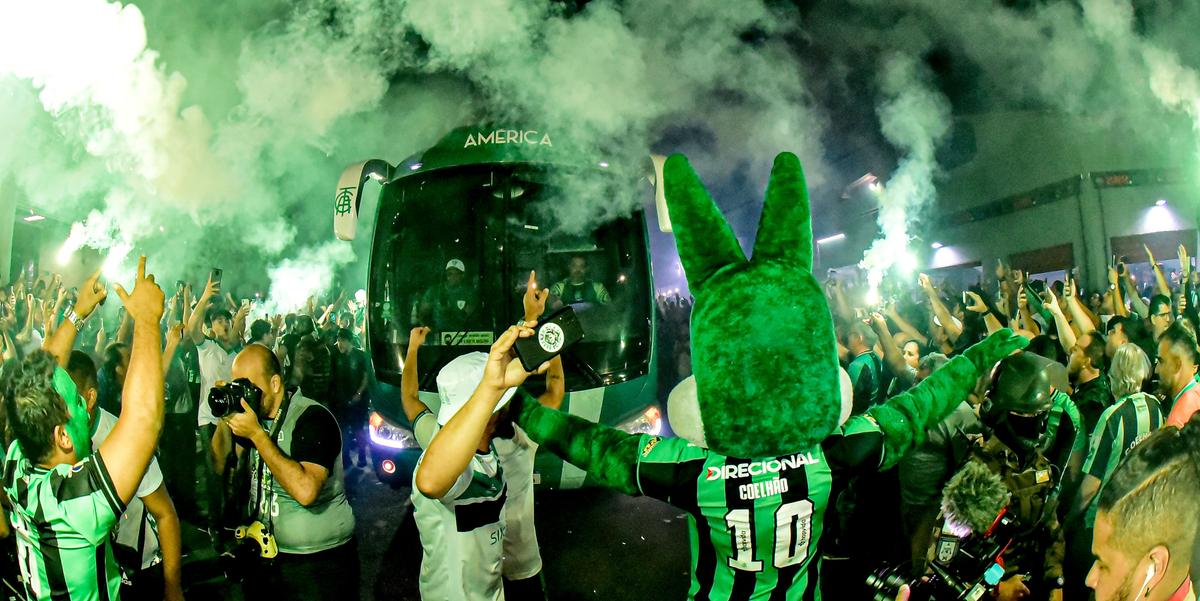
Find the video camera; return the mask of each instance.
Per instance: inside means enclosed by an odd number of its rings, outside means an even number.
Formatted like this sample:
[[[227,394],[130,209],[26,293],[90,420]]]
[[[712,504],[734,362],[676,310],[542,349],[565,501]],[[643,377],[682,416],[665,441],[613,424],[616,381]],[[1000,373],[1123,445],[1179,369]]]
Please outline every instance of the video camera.
[[[219,382],[209,391],[209,405],[214,417],[222,418],[232,413],[239,413],[243,412],[241,401],[245,401],[256,414],[260,413],[261,403],[263,392],[249,380],[244,377],[230,382]]]
[[[938,540],[935,559],[930,563],[930,575],[909,582],[904,565],[881,569],[868,576],[867,583],[873,592],[875,601],[891,601],[896,598],[902,584],[910,585],[910,601],[978,601],[1003,579],[1005,571],[999,560],[1020,532],[1020,523],[1003,508],[987,532],[972,533],[962,538],[943,535]]]

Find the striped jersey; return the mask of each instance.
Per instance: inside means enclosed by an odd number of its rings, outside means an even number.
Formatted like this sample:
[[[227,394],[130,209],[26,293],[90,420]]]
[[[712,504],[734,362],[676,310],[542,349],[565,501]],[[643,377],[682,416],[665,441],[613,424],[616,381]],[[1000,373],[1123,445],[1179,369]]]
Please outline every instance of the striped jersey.
[[[1061,486],[1073,458],[1077,458],[1075,465],[1086,454],[1088,441],[1083,419],[1078,407],[1068,394],[1056,390],[1048,415],[1046,429],[1039,444],[1039,448],[1048,460],[1060,470],[1060,480],[1058,485]]]
[[[719,601],[766,600],[796,601],[819,600],[817,546],[822,531],[824,511],[829,502],[833,473],[821,447],[778,457],[755,459],[732,458],[694,445],[683,439],[643,435],[640,441],[637,472],[638,487],[643,494],[663,500],[685,510],[689,517],[692,569],[689,599]]]
[[[476,453],[464,472],[441,499],[429,499],[416,488],[416,476],[422,465],[423,455],[414,472],[412,495],[414,518],[420,534],[423,552],[419,583],[421,598],[425,601],[503,601],[502,571],[505,531],[504,509],[506,500],[505,476],[494,448],[487,453]]]
[[[1091,437],[1090,449],[1083,466],[1083,472],[1105,483],[1121,461],[1136,444],[1163,426],[1164,420],[1157,399],[1145,393],[1138,392],[1121,398],[1102,413]],[[1099,495],[1093,496],[1087,509],[1086,522],[1089,526],[1094,523]]]
[[[31,601],[105,601],[118,599],[120,576],[113,556],[109,534],[125,507],[116,492],[101,454],[95,453],[72,466],[64,464],[47,469],[34,466],[21,451],[15,440],[8,448],[3,468],[3,488],[12,504],[10,517],[16,536],[19,565],[26,597]]]

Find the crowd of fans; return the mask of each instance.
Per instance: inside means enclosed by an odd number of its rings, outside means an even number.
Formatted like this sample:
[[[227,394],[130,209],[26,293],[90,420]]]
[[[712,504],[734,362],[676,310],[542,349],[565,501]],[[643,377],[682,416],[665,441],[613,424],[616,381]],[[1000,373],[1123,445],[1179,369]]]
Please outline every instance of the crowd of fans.
[[[358,585],[353,516],[345,496],[344,470],[366,464],[365,424],[371,384],[370,360],[362,350],[364,307],[342,294],[331,300],[310,299],[300,312],[250,319],[259,310],[254,300],[227,293],[211,275],[198,295],[183,281],[167,296],[144,270],[144,262],[132,293],[115,286],[123,305],[106,324],[98,309],[109,292],[96,276],[71,289],[53,274],[0,289],[0,397],[6,444],[4,508],[20,532],[12,537],[8,520],[0,521],[0,536],[18,542],[15,567],[28,598],[72,598],[89,583],[125,598],[184,598],[179,519],[206,527],[219,550],[258,538],[277,555],[272,572],[246,592],[326,591],[313,598],[331,598]],[[1190,580],[1196,511],[1176,521],[1170,537],[1128,534],[1130,522],[1164,510],[1159,503],[1137,499],[1149,487],[1167,487],[1161,498],[1194,503],[1196,479],[1189,422],[1200,407],[1197,382],[1200,279],[1180,246],[1181,273],[1167,273],[1148,255],[1154,281],[1139,283],[1121,261],[1107,269],[1107,287],[1086,290],[1072,275],[1047,283],[1003,264],[963,291],[923,274],[910,286],[890,281],[883,302],[872,307],[854,278],[831,273],[825,291],[837,325],[839,352],[851,384],[852,414],[860,414],[911,388],[989,334],[1006,327],[1031,340],[1021,360],[1005,360],[893,470],[853,479],[831,502],[824,552],[827,598],[864,599],[866,574],[880,566],[901,565],[916,580],[943,556],[946,531],[954,526],[941,497],[946,484],[967,462],[981,461],[1003,479],[1031,536],[1015,549],[995,598],[1085,599],[1093,588],[1106,600],[1142,595],[1171,600]],[[690,374],[689,320],[692,302],[676,295],[658,297],[660,371],[668,387]],[[441,456],[469,457],[492,438],[495,422],[479,411],[479,432],[450,454],[448,441],[425,465],[421,493],[452,505],[461,466],[442,466]],[[1140,577],[1112,584],[1108,563],[1133,561]],[[209,400],[215,388],[233,395],[233,412],[216,415]],[[527,296],[525,324],[535,325],[547,299]],[[461,409],[485,365],[480,357],[456,403]],[[424,411],[414,393],[405,393],[406,412],[414,424]],[[21,548],[56,535],[61,553]],[[247,506],[254,521],[245,533],[229,525],[244,523]],[[556,409],[562,390],[539,400]],[[446,426],[454,411],[429,428]],[[408,350],[414,365],[419,341]]]
[[[79,583],[121,584],[122,599],[183,599],[184,581],[181,572],[181,521],[201,528],[218,554],[236,545],[233,527],[243,523],[247,498],[261,491],[246,490],[246,472],[262,461],[268,468],[266,525],[287,515],[285,498],[329,517],[328,506],[344,506],[345,518],[333,546],[344,546],[354,525],[343,492],[343,468],[366,467],[366,421],[373,374],[361,344],[365,315],[362,306],[342,294],[321,302],[312,297],[302,310],[285,315],[264,315],[255,298],[238,298],[211,277],[197,295],[189,283],[177,282],[172,295],[158,294],[158,317],[150,323],[127,303],[106,312],[98,306],[108,294],[97,276],[69,289],[58,274],[45,274],[33,281],[22,277],[0,291],[0,334],[4,379],[0,428],[6,432],[5,442],[23,440],[16,424],[54,404],[43,397],[41,409],[19,402],[39,373],[52,378],[60,398],[70,397],[57,374],[68,375],[86,409],[92,449],[103,449],[104,439],[116,437],[114,424],[127,422],[133,394],[145,395],[147,350],[139,347],[139,333],[153,336],[160,387],[155,393],[161,413],[161,438],[134,494],[121,497],[97,529],[112,530],[112,540],[101,545],[115,563],[93,560],[83,573],[73,572],[65,553],[38,561],[10,530],[8,518],[0,522],[5,548],[0,556],[6,583],[33,600],[70,591],[73,600]],[[264,397],[240,416],[257,412],[270,424],[270,400],[288,398],[293,416],[286,437],[276,437],[269,446],[285,450],[291,466],[274,464],[271,451],[244,452],[252,444],[231,445],[238,436],[237,410],[225,421],[214,416],[208,402],[211,389],[240,380],[256,381]],[[68,497],[103,487],[108,474],[74,492],[57,490],[51,495],[67,529],[88,530],[78,525],[91,510],[67,504]],[[285,535],[278,544],[279,555],[323,559],[312,551],[328,541],[308,540],[291,549]],[[358,572],[352,546],[345,562],[322,562],[334,569],[354,567],[336,574],[344,587],[348,575]],[[33,465],[53,470],[56,463],[42,453],[24,450]],[[16,524],[30,525],[14,515],[23,512],[10,493],[3,507]],[[71,464],[90,460],[90,452],[75,443]],[[23,491],[16,474],[6,471],[4,486]],[[303,398],[325,409],[299,410]],[[160,290],[151,277],[137,286]],[[315,573],[307,567],[279,577]],[[300,476],[288,479],[288,467],[298,467]],[[240,440],[254,442],[247,427]],[[43,498],[39,511],[48,512],[49,501]],[[100,544],[99,535],[84,544]],[[104,464],[113,472],[112,458]]]

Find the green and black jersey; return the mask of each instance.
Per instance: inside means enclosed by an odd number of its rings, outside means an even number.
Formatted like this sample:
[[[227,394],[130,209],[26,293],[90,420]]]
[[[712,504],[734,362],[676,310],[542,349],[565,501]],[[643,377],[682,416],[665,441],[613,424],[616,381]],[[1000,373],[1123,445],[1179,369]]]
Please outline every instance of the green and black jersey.
[[[6,454],[3,472],[3,488],[12,504],[10,518],[16,533],[18,560],[26,596],[31,601],[104,601],[118,599],[120,576],[112,553],[109,534],[114,524],[125,508],[115,490],[102,456],[97,453],[73,465],[58,465],[51,469],[38,468],[23,456],[17,443],[13,441]]]
[[[688,511],[693,571],[689,599],[712,601],[771,600],[790,601],[819,600],[818,579],[818,544],[823,528],[823,519],[840,461],[830,462],[822,446],[784,456],[760,459],[735,459],[694,445],[683,439],[642,435],[636,478],[641,493],[667,502]],[[867,418],[854,418],[854,425],[864,426],[846,437],[861,439],[830,450],[838,455],[851,447],[874,469],[882,457],[881,434]]]

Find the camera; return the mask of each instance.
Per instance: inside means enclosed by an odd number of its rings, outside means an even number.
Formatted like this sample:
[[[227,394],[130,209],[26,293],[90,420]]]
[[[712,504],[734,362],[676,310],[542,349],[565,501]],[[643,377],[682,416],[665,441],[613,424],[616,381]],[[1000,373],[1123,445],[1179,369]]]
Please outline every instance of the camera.
[[[232,413],[239,413],[243,412],[241,401],[245,401],[256,413],[260,412],[263,391],[247,379],[242,378],[227,383],[219,382],[209,391],[209,405],[214,417],[222,418]]]
[[[1001,556],[1019,534],[1020,528],[1019,522],[1005,510],[1002,510],[988,531],[980,533],[972,533],[962,538],[942,534],[938,539],[935,558],[929,564],[929,573],[924,577],[910,581],[907,565],[882,568],[867,577],[867,583],[876,601],[895,599],[902,584],[909,584],[911,601],[976,601],[982,598],[1003,579],[1005,571],[999,560]]]

